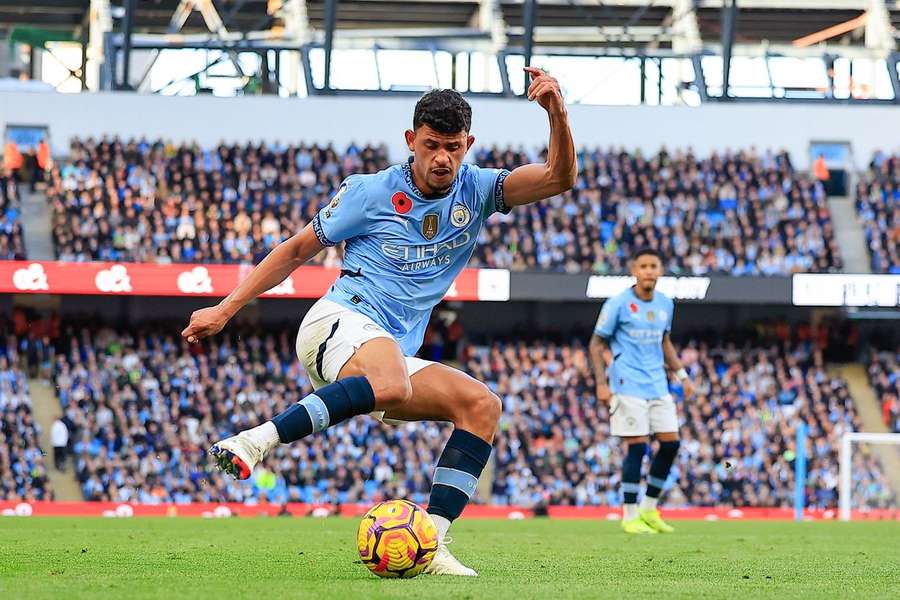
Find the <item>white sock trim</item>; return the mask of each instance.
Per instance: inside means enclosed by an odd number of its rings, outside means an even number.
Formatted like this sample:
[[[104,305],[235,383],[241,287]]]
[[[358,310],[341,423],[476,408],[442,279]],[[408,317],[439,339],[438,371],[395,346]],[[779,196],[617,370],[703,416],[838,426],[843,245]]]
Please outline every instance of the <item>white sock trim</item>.
[[[623,504],[623,520],[632,520],[638,518],[638,504]]]
[[[274,448],[281,442],[275,425],[271,420],[264,423],[247,431],[247,434],[250,436],[267,452]]]
[[[645,495],[642,499],[640,506],[641,510],[656,510],[658,506],[659,499]]]
[[[451,521],[442,516],[434,514],[430,514],[431,517],[436,526],[438,534],[439,541],[442,541],[445,537],[452,523]]]

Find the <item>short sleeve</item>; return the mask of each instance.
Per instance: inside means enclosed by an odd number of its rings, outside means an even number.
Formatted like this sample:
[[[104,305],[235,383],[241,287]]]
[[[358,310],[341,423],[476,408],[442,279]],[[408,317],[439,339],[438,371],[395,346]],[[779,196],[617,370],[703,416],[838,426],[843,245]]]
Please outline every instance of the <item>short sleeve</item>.
[[[669,308],[667,318],[666,329],[666,333],[671,333],[672,326],[673,322],[674,312],[674,302],[670,300],[669,303]]]
[[[616,298],[610,298],[604,304],[599,315],[595,326],[594,333],[599,336],[608,339],[612,337],[618,324],[619,304]]]
[[[321,208],[312,221],[314,231],[320,243],[324,246],[334,246],[340,242],[364,234],[367,221],[366,196],[362,180],[357,176],[351,176],[344,181],[337,192],[327,204]]]
[[[482,203],[482,207],[483,215],[485,219],[495,212],[499,212],[503,214],[509,214],[510,208],[504,203],[504,182],[510,171],[503,169],[486,168],[474,167],[477,180],[477,185]]]

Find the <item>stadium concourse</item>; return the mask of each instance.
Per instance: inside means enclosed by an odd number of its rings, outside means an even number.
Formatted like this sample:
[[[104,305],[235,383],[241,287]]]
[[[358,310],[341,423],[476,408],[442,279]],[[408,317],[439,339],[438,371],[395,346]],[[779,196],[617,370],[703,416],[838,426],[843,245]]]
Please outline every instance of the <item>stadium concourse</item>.
[[[666,270],[673,274],[785,275],[796,272],[835,272],[843,267],[822,184],[793,169],[789,155],[751,149],[697,156],[689,150],[661,150],[651,157],[624,150],[585,149],[580,152],[581,171],[573,191],[491,221],[482,233],[470,266],[608,274],[626,272],[626,258],[635,247],[656,243],[667,256]],[[340,153],[333,148],[302,144],[289,146],[260,143],[209,148],[150,140],[73,139],[68,161],[52,171],[48,193],[53,213],[53,234],[57,258],[66,261],[110,261],[256,263],[278,243],[306,225],[349,173],[371,173],[388,165],[385,148],[351,146]],[[476,150],[472,158],[482,166],[511,168],[543,157],[542,152],[494,148]],[[315,260],[330,267],[340,265],[340,251],[330,248]]]
[[[3,377],[0,394],[7,451],[1,456],[3,499],[51,499],[28,411],[22,369],[30,369],[52,380],[68,431],[75,470],[85,500],[150,504],[202,502],[342,504],[367,503],[395,496],[426,502],[432,469],[450,428],[432,423],[386,426],[366,418],[355,419],[291,446],[281,446],[246,483],[237,482],[213,472],[205,451],[215,439],[263,421],[310,391],[309,383],[294,354],[291,332],[234,331],[200,346],[188,347],[169,328],[157,323],[122,330],[97,321],[67,324],[54,336],[55,324],[40,325],[40,335],[9,333],[0,366]],[[816,510],[837,507],[837,450],[841,433],[859,429],[860,422],[845,383],[823,369],[822,354],[829,342],[825,329],[761,324],[742,341],[726,344],[703,337],[684,339],[680,355],[698,384],[698,400],[682,404],[684,449],[667,486],[669,506],[789,507],[793,495],[794,423],[800,417],[810,425],[808,506]],[[442,344],[449,338],[436,321],[426,350],[452,358],[455,350],[466,371],[487,383],[503,399],[504,411],[495,446],[495,470],[489,493],[476,497],[476,501],[543,512],[552,506],[618,506],[620,446],[609,437],[606,407],[598,405],[584,347],[579,340],[522,342],[494,340],[491,344]],[[883,509],[897,504],[877,456],[863,452],[855,457],[854,505]],[[738,464],[734,471],[724,468],[726,458]]]

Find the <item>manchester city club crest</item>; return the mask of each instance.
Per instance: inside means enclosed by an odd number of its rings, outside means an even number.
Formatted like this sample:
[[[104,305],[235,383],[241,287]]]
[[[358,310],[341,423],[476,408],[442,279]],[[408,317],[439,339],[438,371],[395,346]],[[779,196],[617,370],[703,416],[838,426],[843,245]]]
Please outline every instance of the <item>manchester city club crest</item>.
[[[459,228],[465,227],[469,222],[471,217],[468,208],[463,205],[455,205],[452,210],[451,215],[451,223],[454,227]]]
[[[431,240],[437,235],[439,227],[439,216],[435,213],[429,213],[424,216],[422,223],[422,233],[426,240]]]
[[[333,209],[337,208],[343,195],[347,189],[347,185],[343,184],[335,195],[332,199],[330,204],[330,208]]]

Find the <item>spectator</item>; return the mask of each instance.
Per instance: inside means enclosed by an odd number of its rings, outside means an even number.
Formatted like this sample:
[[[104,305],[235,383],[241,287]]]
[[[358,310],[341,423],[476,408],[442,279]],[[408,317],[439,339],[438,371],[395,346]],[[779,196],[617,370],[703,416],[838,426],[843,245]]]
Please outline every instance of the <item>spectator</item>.
[[[50,167],[51,163],[51,157],[50,148],[45,137],[41,139],[35,151],[35,162],[31,178],[31,191],[34,192],[38,182],[43,182],[47,171]]]
[[[61,471],[65,470],[69,440],[69,433],[66,425],[61,418],[57,418],[54,422],[51,428],[51,441],[54,451],[54,463],[57,470]]]
[[[19,182],[19,172],[24,164],[24,160],[16,142],[9,138],[5,143],[4,148],[3,166],[7,170],[14,181]]]
[[[885,351],[878,352],[874,351],[870,354],[868,371],[870,383],[881,403],[883,421],[888,430],[900,434],[900,348],[893,352]]]
[[[23,260],[25,256],[24,240],[20,217],[21,211],[18,189],[16,179],[10,169],[4,166],[0,166],[0,260]]]
[[[871,258],[872,272],[900,274],[900,155],[887,156],[877,153],[870,164],[869,173],[862,174],[857,186],[856,201],[857,213],[862,223]]]

